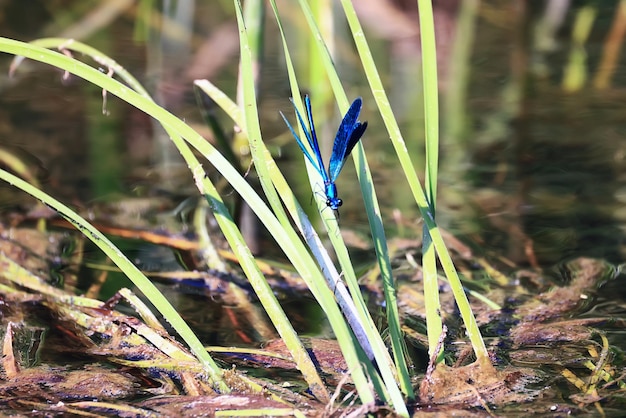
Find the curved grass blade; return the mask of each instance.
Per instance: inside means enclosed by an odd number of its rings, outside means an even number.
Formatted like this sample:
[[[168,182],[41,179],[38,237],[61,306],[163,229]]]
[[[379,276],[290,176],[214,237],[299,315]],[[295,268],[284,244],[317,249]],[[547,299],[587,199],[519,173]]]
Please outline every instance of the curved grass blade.
[[[352,331],[369,359],[374,357],[372,348],[369,343],[370,340],[361,320],[354,302],[344,284],[339,278],[339,275],[329,255],[320,239],[282,174],[274,162],[268,160],[270,173],[274,184],[285,206],[289,211],[294,222],[310,248],[320,266],[328,287],[333,290],[334,295]],[[207,80],[196,80],[195,84],[198,86],[223,108],[238,126],[245,126],[242,114],[232,101]],[[352,372],[352,378],[357,380],[365,375],[358,373]],[[261,142],[259,146],[264,154],[268,154],[265,145]],[[367,379],[362,382],[368,384]],[[351,353],[343,354],[349,356]],[[294,263],[295,268],[299,267]]]
[[[173,139],[188,163],[201,193],[205,195],[228,241],[261,300],[274,298],[275,303],[271,306],[263,304],[280,335],[285,335],[290,327],[288,320],[277,302],[273,293],[260,273],[255,261],[217,192],[188,146],[181,140],[181,136],[208,159],[250,204],[268,230],[273,231],[273,235],[287,256],[302,273],[304,280],[311,284],[310,276],[306,273],[315,269],[315,264],[311,261],[307,265],[306,260],[301,257],[306,251],[300,243],[301,250],[292,236],[286,236],[279,223],[260,198],[234,167],[204,139],[186,124],[156,104],[148,97],[142,96],[131,90],[126,86],[83,63],[58,53],[17,41],[0,38],[0,50],[50,64],[74,74],[108,91],[160,121],[171,134]],[[186,324],[180,325],[168,312],[164,312],[158,302],[150,299],[190,347],[194,353],[204,364],[208,355],[201,344]],[[304,347],[300,353],[293,353],[296,363],[311,385],[311,389],[318,394],[325,389],[320,383],[315,387],[315,381],[321,382],[313,364],[309,368],[301,367],[309,358]],[[289,347],[293,349],[293,337],[283,337]],[[310,284],[313,294],[319,296],[318,288]],[[281,322],[274,319],[282,313],[285,319]],[[335,327],[336,332],[341,335],[347,332]],[[143,290],[143,284],[137,281],[136,285]],[[225,392],[229,389],[224,386],[219,390]],[[148,281],[147,288],[154,285]],[[325,306],[325,311],[333,310]],[[128,275],[127,269],[121,268]],[[322,394],[321,399],[327,397]],[[184,328],[188,329],[187,335]]]
[[[271,155],[263,151],[258,116],[256,109],[256,95],[252,78],[243,76],[243,84],[244,106],[247,130],[255,166],[264,189],[281,223],[282,232],[293,242],[289,244],[290,248],[282,248],[287,252],[295,251],[299,262],[296,267],[305,281],[324,310],[336,335],[351,372],[360,397],[366,402],[373,401],[373,393],[365,377],[361,363],[356,351],[355,342],[350,332],[347,324],[340,311],[331,289],[327,286],[315,264],[284,214],[284,210],[281,204],[270,174],[268,161],[272,161]],[[239,0],[234,0],[234,4],[240,33],[241,55],[241,66],[246,68],[249,75],[252,70],[248,48],[246,42],[246,30]],[[278,233],[271,228],[268,228],[274,234]],[[302,270],[306,263],[308,270]],[[275,196],[279,202],[273,202]]]
[[[393,371],[393,362],[389,359],[387,349],[371,319],[363,319],[368,323],[366,329],[372,331],[369,336],[376,353],[381,352],[381,357],[377,357],[378,362],[387,366],[380,368],[381,374],[388,392],[388,400],[401,415],[409,415],[402,395],[398,389],[398,383],[406,396],[413,397],[413,392],[404,353],[403,339],[397,312],[397,306],[392,272],[381,214],[376,195],[371,173],[367,167],[367,160],[362,146],[356,146],[353,155],[370,225],[377,255],[388,309],[392,311],[388,316],[388,322],[390,329],[392,346],[399,384]],[[348,108],[347,98],[329,52],[313,16],[308,3],[304,0],[298,2],[304,14],[330,80],[330,84],[341,108]],[[339,237],[336,222],[329,221],[325,224],[329,232],[329,236],[341,265],[350,293],[358,303],[357,307],[364,311],[363,318],[368,318],[367,309],[360,295],[360,289],[345,245]]]
[[[478,359],[483,360],[488,359],[488,354],[464,290],[440,232],[430,212],[430,205],[419,180],[412,162],[406,151],[406,145],[392,111],[381,79],[354,8],[348,0],[340,0],[352,31],[354,40],[373,94],[388,132],[409,186],[431,236],[434,245],[445,273],[449,281],[466,327],[466,331]]]
[[[165,297],[151,281],[125,256],[121,252],[108,238],[67,206],[40,190],[35,188],[27,182],[12,174],[0,169],[0,179],[24,191],[52,208],[80,231],[105,253],[127,276],[141,291],[159,311],[190,348],[196,357],[203,365],[221,391],[229,392],[230,390],[222,380],[222,372],[186,323]]]

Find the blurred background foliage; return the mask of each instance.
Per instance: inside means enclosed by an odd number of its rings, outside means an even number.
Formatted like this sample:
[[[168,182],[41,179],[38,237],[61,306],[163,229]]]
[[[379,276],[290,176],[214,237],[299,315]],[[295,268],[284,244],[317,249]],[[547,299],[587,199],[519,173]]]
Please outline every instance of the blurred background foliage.
[[[563,1],[520,2],[435,0],[434,4],[441,99],[441,155],[439,224],[486,253],[494,252],[520,264],[543,265],[581,254],[616,260],[623,258],[626,191],[624,100],[626,80],[622,50],[626,11],[625,2]],[[0,146],[20,154],[36,168],[44,184],[59,196],[83,202],[105,201],[118,194],[166,193],[178,203],[194,192],[192,181],[165,133],[146,116],[113,98],[103,102],[102,91],[36,63],[26,63],[15,76],[0,75]],[[191,81],[204,77],[236,97],[238,40],[235,18],[230,1],[43,1],[3,1],[0,16],[0,35],[24,41],[49,36],[75,38],[105,51],[147,86],[158,102],[191,124],[211,142],[216,138],[201,116],[209,114],[221,122],[227,138],[234,129],[212,103],[202,99],[199,106]],[[395,111],[414,161],[423,161],[419,30],[416,1],[367,0],[354,3],[385,79]],[[364,97],[363,118],[371,123],[364,141],[391,236],[409,235],[420,217],[404,182],[397,181],[395,157],[374,107],[341,13],[324,17],[324,32],[349,95]],[[289,111],[289,91],[277,30],[270,18],[265,26],[265,42],[259,70],[259,105],[264,138],[293,184],[305,184],[299,151],[280,120],[278,110]],[[329,152],[338,114],[328,102],[330,92],[320,72],[309,64],[309,35],[302,30],[303,18],[288,0],[279,3],[303,88],[315,97],[323,150]],[[342,226],[358,232],[367,229],[355,178],[344,173],[338,184],[343,199]],[[244,172],[249,166],[246,147],[237,144],[232,148]],[[3,205],[20,205],[19,197],[8,195]],[[302,187],[301,202],[309,203],[308,188]],[[7,69],[12,57],[3,56],[0,63]]]

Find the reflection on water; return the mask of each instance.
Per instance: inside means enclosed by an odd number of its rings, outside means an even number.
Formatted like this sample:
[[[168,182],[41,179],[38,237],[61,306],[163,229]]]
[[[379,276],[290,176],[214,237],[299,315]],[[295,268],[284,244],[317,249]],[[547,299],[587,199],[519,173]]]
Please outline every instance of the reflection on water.
[[[441,225],[488,251],[492,250],[522,264],[548,264],[580,254],[618,261],[623,257],[623,202],[625,145],[623,69],[612,48],[620,15],[614,5],[598,5],[594,8],[547,8],[538,4],[492,5],[469,2],[439,2],[436,7],[442,110],[442,149],[439,218]],[[20,150],[41,162],[46,188],[63,198],[85,203],[119,193],[149,194],[154,188],[194,194],[193,184],[184,167],[165,170],[163,163],[172,154],[154,140],[160,136],[148,117],[110,97],[103,117],[101,92],[74,78],[64,79],[61,73],[27,61],[12,79],[2,79],[0,126],[2,146]],[[192,78],[207,77],[234,96],[237,40],[232,10],[222,9],[220,3],[196,4],[192,14],[140,10],[133,1],[109,7],[99,3],[72,2],[57,11],[28,6],[31,23],[22,20],[24,2],[9,1],[4,18],[3,35],[23,40],[66,33],[81,34],[85,41],[103,49],[150,87],[156,98],[212,139],[198,109],[190,87]],[[422,160],[419,57],[419,39],[414,4],[401,9],[382,1],[359,4],[359,11],[380,63],[390,62],[388,83],[395,108],[403,126],[409,151],[416,163]],[[364,117],[371,123],[363,143],[374,169],[376,185],[392,235],[398,233],[390,220],[393,209],[400,209],[404,219],[419,219],[406,185],[398,180],[397,164],[367,85],[351,91],[364,97]],[[277,111],[288,108],[285,68],[272,62],[262,74],[261,97],[265,133],[284,134]],[[366,224],[354,172],[349,167],[337,183],[345,199],[341,225],[358,229]],[[268,56],[278,57],[275,25],[267,24]],[[353,61],[343,58],[344,73],[361,75]],[[343,57],[351,56],[350,43],[337,32]],[[285,140],[286,155],[300,157],[293,141]],[[380,30],[379,24],[397,20],[395,31]],[[300,161],[286,165],[296,174],[303,168]],[[591,25],[581,32],[580,19],[588,19]],[[10,57],[2,57],[2,66],[7,69]],[[85,26],[88,17],[93,26]]]

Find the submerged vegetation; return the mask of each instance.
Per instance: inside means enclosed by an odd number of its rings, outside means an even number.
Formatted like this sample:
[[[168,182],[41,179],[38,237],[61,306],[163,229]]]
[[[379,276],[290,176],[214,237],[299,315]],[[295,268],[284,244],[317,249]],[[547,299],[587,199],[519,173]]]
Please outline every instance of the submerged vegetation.
[[[0,37],[0,51],[16,56],[10,72],[18,78],[25,60],[49,64],[102,90],[104,119],[116,97],[152,118],[180,156],[200,198],[172,208],[172,199],[154,193],[75,209],[51,196],[20,157],[0,148],[0,179],[40,201],[27,211],[8,210],[2,215],[0,247],[3,348],[1,395],[6,413],[37,410],[47,414],[104,414],[127,416],[191,414],[234,415],[408,416],[425,410],[452,413],[515,413],[519,404],[526,413],[575,413],[586,409],[609,415],[621,408],[624,385],[621,352],[606,336],[606,328],[623,326],[623,316],[609,310],[598,315],[585,315],[599,288],[620,276],[621,265],[594,256],[563,257],[556,270],[540,269],[531,239],[518,229],[509,234],[525,248],[527,269],[515,265],[501,254],[485,256],[441,228],[438,202],[441,70],[437,68],[436,22],[430,0],[418,0],[420,68],[419,120],[423,120],[424,152],[412,154],[414,140],[406,140],[356,11],[349,0],[331,4],[300,1],[289,6],[274,2],[233,0],[232,15],[237,24],[239,47],[237,99],[230,98],[218,84],[203,78],[193,81],[201,107],[209,98],[235,125],[232,141],[216,108],[204,114],[210,133],[167,110],[123,66],[98,49],[71,38],[44,38],[28,43]],[[361,86],[364,112],[378,112],[395,153],[392,157],[406,186],[403,200],[418,208],[421,222],[408,222],[399,210],[395,218],[398,236],[391,236],[371,168],[374,153],[348,136],[343,150],[352,153],[369,226],[366,269],[356,268],[346,225],[336,217],[336,194],[320,193],[322,168],[305,158],[310,188],[302,195],[281,171],[269,135],[261,128],[260,70],[263,66],[265,25],[274,25],[293,103],[299,115],[322,114],[332,101],[345,115],[353,89],[339,74],[339,59],[324,21],[332,15],[349,30],[366,86]],[[457,118],[464,85],[443,106],[450,121],[446,133],[460,151],[449,151],[449,160],[459,163],[465,125]],[[475,2],[463,2],[458,11],[458,31],[454,54],[462,58],[468,55],[467,39],[477,12]],[[264,230],[290,266],[255,255],[258,240],[245,229],[250,219]],[[286,33],[294,28],[306,38],[309,78],[292,60],[299,48]],[[138,2],[136,33],[151,32],[151,2]],[[576,15],[575,47],[582,48],[591,11],[584,7]],[[562,86],[570,93],[581,87],[573,56]],[[100,264],[89,260],[87,248],[99,248],[108,259]],[[305,112],[300,99],[304,90],[319,99]],[[297,196],[312,195],[318,210],[308,212]],[[133,257],[122,247],[126,241],[151,255]],[[98,278],[85,284],[84,269],[101,272]],[[164,268],[170,249],[178,253],[171,270]],[[298,331],[311,329],[316,321],[324,324],[314,337]],[[463,71],[450,65],[457,78],[468,82]],[[510,118],[517,111],[510,107],[500,110]],[[468,195],[461,200],[478,201],[480,196]],[[494,131],[485,132],[482,138],[487,143]],[[304,24],[293,24],[295,11]],[[309,134],[290,130],[301,139]],[[164,163],[162,176],[173,167]]]

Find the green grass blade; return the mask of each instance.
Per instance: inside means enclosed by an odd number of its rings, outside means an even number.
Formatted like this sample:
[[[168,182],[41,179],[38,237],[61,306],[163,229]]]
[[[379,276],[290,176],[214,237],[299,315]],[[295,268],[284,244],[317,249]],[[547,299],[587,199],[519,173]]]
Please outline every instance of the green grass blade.
[[[306,215],[276,164],[272,161],[268,161],[270,176],[285,206],[288,210],[295,224],[306,241],[322,270],[328,287],[333,290],[342,311],[346,316],[352,330],[357,334],[362,326],[358,323],[351,322],[351,318],[356,317],[352,312],[356,312],[356,308],[345,287],[339,279],[339,275],[329,255]],[[218,105],[224,109],[238,126],[244,125],[242,113],[235,103],[207,80],[196,80],[195,84],[214,100]],[[368,384],[365,376],[359,373],[354,373],[353,378],[363,378],[363,385]],[[261,141],[259,147],[266,147]],[[247,135],[246,131],[242,132]]]
[[[0,179],[22,190],[52,208],[80,231],[96,245],[114,262],[141,291],[162,315],[180,336],[184,340],[218,386],[219,390],[228,392],[229,389],[222,380],[222,372],[204,348],[191,329],[154,284],[131,262],[120,251],[110,240],[89,223],[68,207],[20,178],[0,168]]]
[[[371,331],[371,342],[387,392],[388,400],[400,414],[406,414],[405,405],[393,372],[393,364],[390,360],[380,336],[376,331],[363,301],[353,268],[345,245],[340,237],[338,226],[335,218],[331,216],[322,216],[323,220],[343,271],[350,292],[357,305],[357,309],[361,312],[366,333]],[[370,226],[374,231],[374,240],[379,259],[386,260],[381,269],[383,280],[388,283],[392,281],[391,271],[382,222],[371,178],[371,174],[368,170],[362,144],[359,143],[352,152],[361,186],[366,204]],[[330,79],[330,84],[342,110],[346,110],[349,103],[320,32],[307,2],[302,0],[298,1],[308,23],[326,71]],[[402,338],[391,338],[394,343],[394,355],[401,369],[407,370],[402,351]],[[401,371],[403,392],[410,396],[412,392],[408,378],[408,372]],[[325,206],[323,201],[317,200],[321,211]]]
[[[247,137],[249,141],[251,153],[254,161],[256,170],[267,198],[285,230],[290,231],[292,230],[277,192],[271,180],[267,162],[272,157],[267,149],[262,145],[261,134],[256,103],[255,75],[253,69],[249,40],[243,19],[243,11],[239,2],[235,0],[235,8],[240,35],[240,54],[241,88]],[[312,361],[284,314],[281,315],[279,326],[282,331],[281,336],[290,350],[299,367],[308,381],[312,390],[321,400],[328,400],[329,396],[314,366]],[[264,285],[271,294],[268,284]]]
[[[298,270],[313,292],[322,302],[322,307],[331,321],[331,325],[336,334],[344,337],[349,334],[347,326],[336,319],[342,317],[336,306],[324,304],[324,300],[333,300],[332,293],[325,284],[321,289],[312,279],[317,268],[304,247],[294,234],[285,233],[280,224],[269,210],[263,201],[239,173],[213,146],[186,124],[147,98],[140,95],[127,87],[85,64],[58,53],[17,41],[0,38],[0,51],[6,52],[44,62],[76,75],[106,90],[111,94],[119,97],[158,120],[166,127],[177,133],[207,158],[248,203],[268,230],[272,231],[275,238],[290,260]],[[202,193],[206,193],[204,182],[207,176],[199,165],[191,168],[198,187]],[[349,365],[356,375],[362,372],[355,353]],[[372,396],[367,396],[368,387],[360,387],[364,398],[373,400]],[[213,206],[212,210],[219,211],[227,209]],[[208,196],[210,204],[216,201]],[[319,297],[325,292],[325,297]]]
[[[309,221],[304,217],[293,210],[293,202],[283,201],[290,210],[294,221],[299,228],[301,233],[319,264],[329,286],[333,290],[342,311],[350,325],[352,331],[368,358],[376,357],[379,366],[389,363],[387,352],[360,295],[358,299],[353,298],[341,278],[327,252]],[[300,98],[300,92],[294,68],[279,14],[275,2],[271,1],[272,6],[281,36],[289,77],[294,103],[302,113],[303,108]],[[377,392],[384,395],[386,392],[377,378],[377,374],[372,364],[366,363],[372,382]],[[318,193],[314,195],[321,211],[326,210],[325,198]],[[317,172],[307,161],[305,164],[309,173],[309,179],[318,178]],[[287,194],[282,192],[280,196],[288,196],[293,199],[293,195],[290,190]],[[288,188],[287,184],[281,182],[280,187]],[[338,232],[331,237],[337,240]],[[351,264],[348,264],[349,269],[353,272]],[[343,274],[351,274],[345,270]],[[378,344],[373,344],[378,338]],[[298,212],[302,209],[298,206]]]
[[[294,223],[307,243],[320,266],[329,287],[333,289],[339,304],[351,327],[362,345],[367,344],[367,336],[364,331],[358,332],[363,326],[359,323],[352,323],[351,318],[359,318],[354,304],[333,263],[331,258],[296,198],[276,164],[270,163],[269,168],[270,176],[285,206],[288,210]],[[234,123],[240,126],[244,125],[242,113],[235,103],[216,87],[207,80],[196,80],[195,84],[202,90],[232,118]],[[365,343],[359,338],[361,332],[365,339]],[[266,146],[260,143],[261,148]]]
[[[434,215],[435,211],[437,186],[439,139],[439,112],[438,89],[437,61],[433,14],[431,0],[418,0],[419,13],[420,35],[422,50],[422,64],[426,142],[426,171],[425,175],[426,195]]]
[[[331,290],[326,284],[317,267],[293,230],[289,225],[280,225],[273,222],[269,225],[261,215],[261,220],[277,239],[285,252],[301,275],[324,310],[336,335],[344,353],[360,396],[364,402],[374,401],[373,395],[360,365],[360,361],[357,355],[347,326],[336,304]],[[257,160],[258,167],[267,165],[275,170],[275,164],[263,143],[259,141],[251,149],[260,152],[263,157]],[[253,124],[258,127],[258,118],[252,112],[247,116],[245,125],[247,130]],[[252,209],[258,213],[259,207],[252,202],[248,201]],[[241,18],[241,10],[235,1],[235,6]],[[246,88],[251,89],[249,81]],[[271,172],[276,178],[276,171]],[[244,53],[246,49],[245,43],[243,47]],[[265,210],[265,205],[261,204]],[[258,138],[260,139],[260,130]]]
[[[418,0],[421,42],[422,48],[422,64],[425,130],[426,165],[425,172],[425,179],[426,195],[429,205],[429,211],[434,220],[436,216],[436,200],[438,165],[439,135],[439,113],[437,63],[433,16],[431,0]],[[443,330],[437,273],[436,254],[428,228],[423,229],[423,246],[422,255],[424,298],[429,346],[429,357],[437,356],[439,362],[443,360],[444,345],[440,341]],[[439,345],[439,353],[434,353]]]
[[[436,224],[430,213],[428,201],[417,175],[398,125],[393,113],[381,79],[354,9],[349,1],[342,0],[342,4],[354,37],[355,44],[361,59],[372,92],[390,137],[406,179],[426,225],[429,230],[434,245],[445,273],[449,280],[462,315],[467,332],[477,357],[481,359],[489,357],[458,275]]]
[[[239,0],[234,0],[240,39],[240,68],[241,74],[240,78],[242,99],[242,105],[246,128],[250,145],[250,150],[260,182],[266,197],[275,214],[285,229],[290,229],[290,224],[277,192],[272,183],[268,168],[266,161],[272,157],[266,149],[264,153],[260,143],[262,139],[258,117],[258,111],[256,99],[255,76],[252,63],[251,48],[246,27],[243,18],[243,12]]]

